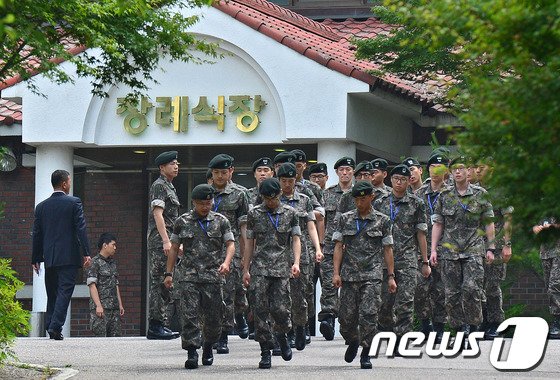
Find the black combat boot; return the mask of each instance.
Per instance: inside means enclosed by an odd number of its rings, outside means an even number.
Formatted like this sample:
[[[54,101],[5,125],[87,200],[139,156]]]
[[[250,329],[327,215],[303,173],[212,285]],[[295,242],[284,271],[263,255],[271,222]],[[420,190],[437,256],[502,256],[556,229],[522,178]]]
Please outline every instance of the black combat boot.
[[[236,314],[235,317],[236,330],[238,335],[241,339],[245,339],[248,337],[249,333],[249,328],[246,320],[244,315],[242,314]]]
[[[355,358],[357,354],[359,347],[359,342],[350,342],[346,350],[345,354],[344,359],[347,363],[351,363]]]
[[[304,326],[296,326],[295,333],[295,348],[299,351],[303,350],[305,347],[305,338],[306,340],[305,334],[305,330]]]
[[[217,353],[218,354],[229,354],[228,341],[228,335],[226,331],[222,331],[222,332],[218,341],[217,348],[216,347]]]
[[[286,361],[290,361],[292,358],[292,351],[287,341],[286,335],[284,333],[280,333],[275,335],[280,348],[282,359]],[[296,333],[296,346],[297,344],[297,331]]]
[[[428,339],[429,335],[429,333],[434,331],[433,325],[429,319],[424,319],[422,320],[421,321],[421,332],[424,334],[426,339]]]
[[[466,325],[462,325],[457,331],[458,334],[458,332],[462,332],[464,333],[463,338],[461,344],[461,351],[464,350],[469,349],[468,338],[468,337],[470,333],[470,325],[464,324]]]
[[[370,360],[369,353],[369,347],[363,347],[360,358],[360,365],[362,369],[370,369],[372,368],[372,364]]]
[[[273,338],[272,352],[272,356],[281,356],[282,354],[282,352],[278,341],[275,335]]]
[[[195,348],[189,348],[188,351],[188,358],[185,363],[185,368],[188,369],[194,369],[198,368],[198,354]]]
[[[149,328],[147,334],[147,339],[156,340],[168,340],[178,338],[170,331],[166,331],[163,326],[161,322],[151,320],[149,323]]]
[[[560,339],[560,317],[555,317],[552,322],[549,329],[548,339]]]
[[[443,336],[444,330],[444,323],[438,322],[434,322],[433,324],[433,328],[436,333],[435,343],[437,344],[441,344]]]
[[[484,333],[484,340],[492,340],[499,336],[499,335],[497,332],[498,324],[496,323],[487,323],[487,328],[485,332]]]
[[[213,350],[212,348],[213,344],[209,342],[205,342],[203,345],[202,359],[202,363],[204,366],[208,366],[213,364]]]
[[[305,341],[306,345],[307,345],[311,343],[311,336],[309,324],[308,323],[305,327],[305,331],[306,339]]]
[[[287,334],[287,339],[288,343],[291,348],[295,348],[295,333],[293,329],[291,329]]]
[[[335,318],[331,316],[327,316],[323,321],[321,321],[319,329],[321,333],[327,341],[333,340],[335,331],[334,332],[335,322]]]
[[[262,369],[270,369],[271,367],[271,353],[270,348],[268,343],[262,343],[261,341],[260,345],[261,349],[261,359],[259,363],[259,368]]]
[[[249,320],[248,323],[248,329],[249,333],[248,335],[248,339],[253,340],[255,340],[255,328],[254,321]]]

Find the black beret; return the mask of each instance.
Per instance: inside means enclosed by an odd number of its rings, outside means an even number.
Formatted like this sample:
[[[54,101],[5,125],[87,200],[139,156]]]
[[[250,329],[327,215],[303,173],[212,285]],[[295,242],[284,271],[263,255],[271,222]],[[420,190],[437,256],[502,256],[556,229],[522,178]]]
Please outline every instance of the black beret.
[[[434,153],[433,155],[429,157],[427,164],[428,169],[432,164],[441,164],[446,165],[448,161],[446,157],[443,155],[438,153]]]
[[[306,153],[299,149],[296,149],[291,151],[296,157],[295,162],[306,162]]]
[[[363,171],[367,171],[371,172],[373,169],[371,162],[367,161],[361,161],[356,167],[354,171],[354,176]]]
[[[387,171],[388,163],[385,159],[379,158],[372,160],[371,163],[373,167],[373,169],[384,170],[382,171]]]
[[[228,169],[232,167],[233,166],[233,162],[232,157],[226,154],[219,154],[209,161],[208,167],[212,169]]]
[[[157,166],[166,164],[173,161],[174,160],[176,160],[178,156],[178,152],[176,151],[168,151],[162,153],[156,157],[155,162]]]
[[[354,170],[355,166],[355,160],[349,157],[344,156],[335,162],[334,167],[335,171],[338,167],[343,166],[349,166],[353,168]]]
[[[328,166],[324,163],[318,163],[311,165],[309,168],[309,173],[312,174],[317,173],[321,173],[328,174],[327,167]]]
[[[277,155],[274,157],[273,164],[291,162],[295,162],[296,160],[296,156],[292,152],[284,151],[286,152],[281,152]]]
[[[411,173],[409,167],[403,164],[399,164],[392,169],[390,173],[391,176],[396,175],[401,175],[409,177],[411,176]]]
[[[283,177],[291,178],[295,178],[297,173],[295,165],[292,163],[285,163],[280,166],[280,167],[276,173],[278,178]]]
[[[259,193],[264,196],[271,197],[275,197],[279,195],[281,191],[280,183],[279,183],[278,179],[274,178],[268,178],[263,181],[260,185],[259,189]]]
[[[212,178],[212,169],[208,169],[206,173],[206,178],[207,180]]]
[[[370,181],[357,181],[353,187],[352,190],[352,196],[355,197],[369,195],[373,193],[373,186]]]
[[[410,157],[409,157],[404,160],[403,160],[402,164],[403,164],[410,168],[411,166],[421,167],[420,163],[419,162],[416,158]]]
[[[268,157],[262,157],[255,161],[252,166],[252,171],[255,172],[258,167],[268,167],[272,169],[273,169],[273,167],[272,160]]]
[[[450,153],[450,149],[448,147],[444,146],[439,146],[433,150],[432,155],[437,153],[446,157],[449,157]]]
[[[466,157],[462,155],[460,156],[458,156],[452,159],[450,163],[450,167],[454,166],[452,165],[461,164],[468,165],[471,163],[469,159]]]
[[[195,186],[192,191],[191,198],[194,200],[208,200],[213,199],[215,191],[213,187],[209,185],[205,184],[200,184],[196,186]]]

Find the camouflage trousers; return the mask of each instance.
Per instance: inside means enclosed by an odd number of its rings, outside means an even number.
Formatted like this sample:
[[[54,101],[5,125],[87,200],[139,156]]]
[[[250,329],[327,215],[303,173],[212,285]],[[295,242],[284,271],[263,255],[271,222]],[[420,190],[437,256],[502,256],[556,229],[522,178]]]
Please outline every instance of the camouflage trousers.
[[[224,300],[225,306],[222,326],[224,330],[228,332],[234,329],[234,314],[244,314],[247,310],[248,307],[245,287],[243,285],[241,264],[241,260],[235,257],[231,265],[229,274],[226,278],[224,288]]]
[[[186,350],[190,348],[200,348],[202,343],[202,339],[207,342],[217,342],[220,336],[223,311],[224,306],[221,283],[198,283],[181,281],[178,290],[180,294],[181,326],[181,334],[182,348]]]
[[[381,280],[369,280],[367,281],[343,281],[340,296],[340,307],[338,316],[340,325],[340,332],[347,344],[354,342],[359,342],[362,347],[370,347],[373,337],[377,332],[377,322],[378,312],[381,302]]]
[[[320,303],[321,309],[318,315],[318,320],[322,321],[329,317],[337,317],[339,309],[339,296],[338,289],[333,286],[332,282],[334,269],[333,260],[334,242],[327,242],[324,247],[324,258],[320,265],[321,287],[321,292]]]
[[[550,314],[554,317],[560,317],[560,257],[555,257],[553,258],[545,259],[541,259],[543,269],[545,284],[549,298],[549,304]]]
[[[296,278],[290,278],[290,293],[292,302],[292,306],[291,310],[292,314],[292,321],[294,326],[306,326],[308,319],[309,297],[309,288],[312,287],[312,273],[310,273],[312,267],[308,264],[300,264],[300,276]]]
[[[104,309],[104,317],[98,317],[95,312],[95,310],[90,312],[90,328],[96,337],[120,337],[122,334],[121,328],[121,324],[120,309]]]
[[[166,313],[167,305],[170,301],[169,292],[165,298],[162,292],[162,286],[164,279],[164,274],[166,270],[167,258],[163,253],[162,244],[157,247],[157,243],[152,244],[148,244],[148,262],[149,268],[148,309],[149,321],[156,321],[167,324],[167,317]]]
[[[255,340],[260,343],[267,343],[271,345],[274,344],[273,329],[275,333],[287,333],[292,328],[291,321],[291,308],[290,283],[289,278],[252,275],[251,282],[248,291],[250,295],[252,311],[255,325]]]
[[[463,324],[476,325],[480,325],[482,321],[482,308],[481,301],[484,272],[482,256],[474,256],[456,260],[445,260],[442,273],[442,277],[445,289],[445,297],[446,309],[449,319],[450,326],[455,329],[460,328]]]
[[[504,321],[503,298],[500,284],[505,280],[506,270],[506,264],[501,261],[501,251],[497,251],[495,257],[498,261],[497,263],[489,264],[484,263],[483,295],[482,296],[482,307],[486,312],[486,323],[496,323],[498,324]]]
[[[417,268],[413,267],[405,267],[401,268],[395,268],[395,280],[397,284],[397,289],[396,293],[389,293],[387,272],[385,269],[381,292],[381,305],[378,318],[380,326],[385,330],[392,330],[399,337],[413,330],[414,297],[416,289],[417,275]]]
[[[431,267],[431,275],[427,278],[422,277],[422,261],[419,261],[417,273],[417,282],[416,291],[414,297],[414,309],[419,320],[430,320],[436,323],[445,323],[447,319],[447,315],[445,307],[445,291],[441,275],[443,260],[438,263],[438,267]]]

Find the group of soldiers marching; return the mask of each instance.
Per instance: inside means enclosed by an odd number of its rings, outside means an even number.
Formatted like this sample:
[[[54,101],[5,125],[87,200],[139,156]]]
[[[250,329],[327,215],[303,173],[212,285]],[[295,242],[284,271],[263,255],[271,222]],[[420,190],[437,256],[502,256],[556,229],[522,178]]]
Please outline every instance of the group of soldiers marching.
[[[453,331],[464,332],[465,346],[469,333],[483,329],[486,339],[493,339],[504,316],[500,286],[505,274],[505,265],[511,256],[511,209],[494,210],[483,187],[485,166],[475,167],[460,155],[450,160],[448,151],[441,149],[433,152],[425,166],[430,176],[422,182],[423,167],[415,158],[408,158],[390,170],[386,159],[356,162],[350,157],[341,157],[333,166],[339,182],[327,188],[328,168],[323,162],[307,167],[306,155],[301,149],[257,159],[252,166],[257,185],[249,190],[233,182],[234,158],[226,154],[216,155],[208,164],[208,183],[195,186],[191,193],[192,209],[179,216],[180,205],[172,180],[177,176],[179,163],[176,150],[162,153],[154,160],[161,173],[150,189],[148,248],[150,274],[148,339],[172,339],[180,336],[167,328],[165,311],[170,289],[176,292],[180,311],[182,348],[189,351],[185,367],[190,370],[198,367],[198,349],[202,348],[202,365],[213,365],[213,349],[220,354],[229,353],[228,336],[234,329],[241,338],[253,337],[261,346],[260,368],[271,368],[271,356],[278,355],[288,362],[292,357],[292,347],[302,351],[310,341],[309,325],[315,320],[315,284],[317,276],[321,283],[319,330],[326,340],[334,339],[336,318],[346,344],[345,361],[353,362],[361,345],[360,366],[365,369],[372,367],[368,351],[373,337],[378,331],[393,331],[398,339],[412,330],[415,313],[423,333],[436,332],[436,343],[440,343],[446,322]],[[302,177],[307,168],[311,181]],[[385,185],[387,175],[392,186]]]

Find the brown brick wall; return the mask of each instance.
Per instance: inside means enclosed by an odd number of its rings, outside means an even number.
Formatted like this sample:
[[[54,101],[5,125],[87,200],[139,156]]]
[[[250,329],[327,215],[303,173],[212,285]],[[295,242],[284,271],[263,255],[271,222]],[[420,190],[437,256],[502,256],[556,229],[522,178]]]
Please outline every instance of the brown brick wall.
[[[137,336],[144,332],[144,324],[142,316],[146,313],[143,300],[145,288],[141,285],[145,283],[143,256],[146,229],[144,225],[147,211],[147,175],[140,173],[76,173],[74,183],[78,182],[78,176],[83,176],[79,180],[83,187],[77,195],[82,197],[92,255],[97,253],[96,240],[102,232],[112,232],[118,237],[116,258],[119,274],[120,288],[125,310],[123,321],[123,335],[128,336]],[[0,172],[0,201],[6,202],[4,217],[0,222],[0,257],[12,257],[12,265],[21,280],[28,284],[32,284],[32,275],[30,263],[34,200],[34,169],[19,168],[12,172],[6,173]],[[91,336],[88,330],[89,316],[87,299],[72,300],[72,336]],[[31,302],[25,300],[24,306],[31,310]],[[85,284],[85,277],[81,274],[79,283]]]
[[[530,268],[524,271],[513,273],[508,273],[508,277],[512,277],[513,281],[512,285],[509,289],[509,293],[504,296],[504,309],[516,304],[522,304],[526,306],[525,310],[525,314],[529,315],[532,313],[537,312],[548,311],[548,306],[549,302],[544,282],[542,278]]]

